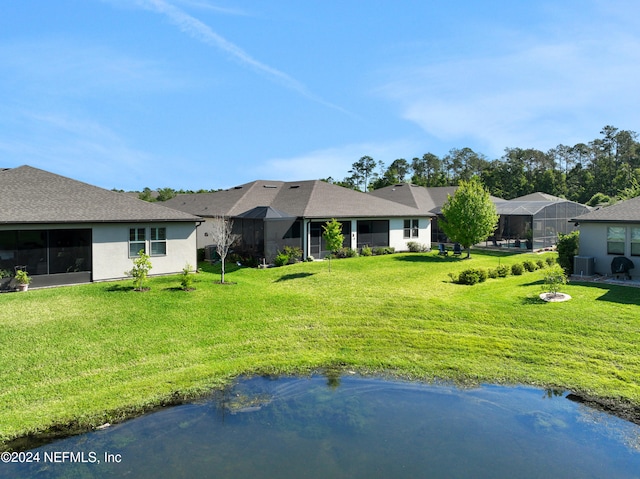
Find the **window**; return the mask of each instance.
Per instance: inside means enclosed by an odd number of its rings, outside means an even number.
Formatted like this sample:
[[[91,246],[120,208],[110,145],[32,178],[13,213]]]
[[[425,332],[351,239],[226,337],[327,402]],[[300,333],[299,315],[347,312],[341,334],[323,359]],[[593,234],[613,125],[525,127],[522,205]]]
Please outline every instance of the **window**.
[[[151,244],[151,255],[154,256],[162,255],[166,255],[166,228],[162,227],[150,227],[151,237],[150,236]]]
[[[640,256],[640,227],[631,227],[631,256]]]
[[[626,229],[625,227],[607,227],[607,253],[615,255],[624,255],[625,251]]]
[[[419,219],[414,219],[412,220],[404,220],[404,238],[417,238],[419,235]]]
[[[135,257],[139,256],[139,251],[143,250],[146,254],[146,243],[145,228],[130,228],[129,247],[129,257]]]

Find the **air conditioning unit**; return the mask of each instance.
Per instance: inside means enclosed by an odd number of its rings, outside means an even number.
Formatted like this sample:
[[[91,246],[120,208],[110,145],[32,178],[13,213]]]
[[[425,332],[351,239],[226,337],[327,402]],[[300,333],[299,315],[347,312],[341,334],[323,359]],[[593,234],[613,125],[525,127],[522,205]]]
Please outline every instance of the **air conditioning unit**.
[[[574,256],[574,265],[573,274],[576,276],[593,276],[595,273],[595,261],[594,257],[582,256]]]

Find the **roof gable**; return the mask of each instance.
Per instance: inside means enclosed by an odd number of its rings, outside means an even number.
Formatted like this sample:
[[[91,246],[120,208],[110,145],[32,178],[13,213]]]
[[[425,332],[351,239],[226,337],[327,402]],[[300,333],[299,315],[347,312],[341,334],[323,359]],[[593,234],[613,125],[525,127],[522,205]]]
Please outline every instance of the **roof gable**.
[[[121,193],[108,190],[29,166],[23,166],[0,171],[0,224],[41,223],[130,222],[173,221],[199,221],[196,216],[153,203],[146,202]]]

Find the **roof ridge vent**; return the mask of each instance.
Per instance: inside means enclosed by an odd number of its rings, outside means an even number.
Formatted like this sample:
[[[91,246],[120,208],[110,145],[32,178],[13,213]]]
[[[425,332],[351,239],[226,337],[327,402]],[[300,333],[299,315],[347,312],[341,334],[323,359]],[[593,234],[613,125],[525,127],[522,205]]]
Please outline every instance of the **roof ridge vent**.
[[[264,183],[263,188],[275,189],[279,187],[277,185],[269,184],[265,184]]]

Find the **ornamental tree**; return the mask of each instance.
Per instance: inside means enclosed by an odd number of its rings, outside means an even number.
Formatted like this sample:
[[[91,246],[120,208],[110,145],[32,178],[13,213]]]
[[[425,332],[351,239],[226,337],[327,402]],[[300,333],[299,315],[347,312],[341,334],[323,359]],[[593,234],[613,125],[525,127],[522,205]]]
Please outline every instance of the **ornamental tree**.
[[[328,249],[331,253],[329,256],[329,271],[331,271],[331,256],[338,250],[342,247],[344,236],[342,233],[342,224],[335,219],[330,220],[332,221],[326,223],[326,225],[323,225],[323,237],[326,243]]]
[[[467,250],[467,258],[470,258],[470,250],[471,246],[487,239],[495,230],[499,218],[495,205],[492,201],[488,192],[476,177],[472,177],[469,181],[460,181],[460,185],[453,196],[449,195],[447,200],[442,209],[443,218],[441,224],[443,230],[450,240],[458,243]]]

